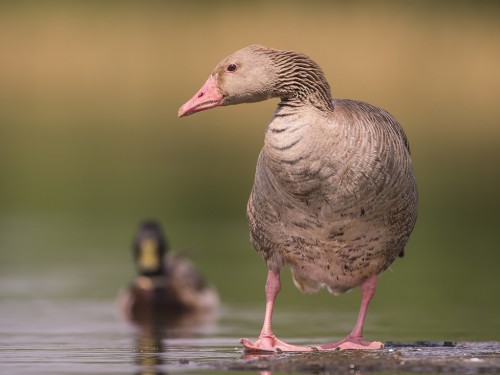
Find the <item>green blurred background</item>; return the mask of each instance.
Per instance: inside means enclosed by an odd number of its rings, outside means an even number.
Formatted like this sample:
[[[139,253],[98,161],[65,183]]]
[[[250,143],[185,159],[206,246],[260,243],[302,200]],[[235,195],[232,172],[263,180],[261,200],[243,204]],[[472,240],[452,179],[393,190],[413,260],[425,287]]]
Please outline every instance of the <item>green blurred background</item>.
[[[245,210],[266,125],[277,101],[218,109],[177,120],[177,109],[199,89],[219,60],[238,49],[254,43],[307,53],[323,67],[335,97],[361,99],[386,109],[402,123],[409,137],[420,191],[419,221],[403,260],[398,260],[383,276],[371,310],[399,314],[421,339],[500,339],[499,245],[500,173],[500,5],[491,1],[268,2],[192,1],[2,1],[0,9],[0,296],[14,298],[114,298],[118,289],[134,276],[129,247],[138,223],[144,218],[155,218],[162,222],[174,248],[187,250],[203,273],[216,285],[225,303],[263,306],[266,266],[249,245]],[[312,296],[301,296],[286,276],[279,302],[281,310],[300,306],[357,312],[359,292],[334,299],[325,292]]]

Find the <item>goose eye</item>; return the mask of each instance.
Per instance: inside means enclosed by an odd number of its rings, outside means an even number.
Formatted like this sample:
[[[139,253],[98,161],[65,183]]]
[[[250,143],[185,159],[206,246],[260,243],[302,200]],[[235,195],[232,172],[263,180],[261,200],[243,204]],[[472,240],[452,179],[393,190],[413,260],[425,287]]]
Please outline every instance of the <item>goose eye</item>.
[[[237,67],[236,64],[229,64],[226,69],[228,72],[232,72],[236,71]]]

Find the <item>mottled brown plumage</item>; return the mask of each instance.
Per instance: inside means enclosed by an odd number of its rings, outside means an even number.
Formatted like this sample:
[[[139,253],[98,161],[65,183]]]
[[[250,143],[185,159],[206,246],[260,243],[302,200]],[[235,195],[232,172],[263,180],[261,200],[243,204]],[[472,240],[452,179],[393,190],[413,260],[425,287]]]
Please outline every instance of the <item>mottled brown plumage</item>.
[[[248,205],[248,214],[252,243],[263,255],[270,269],[277,272],[286,264],[291,265],[297,287],[306,292],[316,292],[322,284],[339,293],[359,285],[364,280],[385,270],[403,250],[415,222],[416,214],[416,188],[406,140],[397,122],[386,112],[362,102],[338,99],[326,114],[314,108],[300,109],[281,105],[266,131],[265,144],[258,161],[255,182]]]
[[[221,105],[259,101],[274,97],[281,99],[266,131],[264,146],[258,159],[254,184],[247,207],[251,243],[264,256],[269,272],[267,287],[268,309],[263,330],[257,343],[243,342],[248,350],[300,350],[276,339],[270,327],[270,318],[274,299],[279,289],[279,273],[286,264],[291,267],[295,284],[303,292],[314,293],[324,286],[337,295],[361,284],[365,285],[360,320],[350,336],[341,342],[323,347],[328,349],[338,346],[351,348],[350,344],[361,347],[371,347],[362,338],[362,328],[367,306],[373,294],[377,275],[384,271],[403,251],[415,224],[417,212],[417,189],[407,139],[400,125],[388,112],[361,101],[342,99],[332,100],[329,86],[320,67],[304,54],[288,51],[282,51],[259,46],[249,46],[221,61],[200,91],[179,110],[180,116]]]

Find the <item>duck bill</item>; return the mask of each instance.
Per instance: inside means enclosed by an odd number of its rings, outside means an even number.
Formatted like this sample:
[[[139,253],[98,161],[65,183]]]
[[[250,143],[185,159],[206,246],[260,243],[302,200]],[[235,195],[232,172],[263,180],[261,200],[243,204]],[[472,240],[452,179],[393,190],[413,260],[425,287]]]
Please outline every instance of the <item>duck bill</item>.
[[[217,107],[223,104],[223,97],[220,93],[217,86],[217,82],[214,76],[212,74],[200,89],[190,100],[180,107],[178,113],[178,117],[187,116],[201,111],[206,110]]]

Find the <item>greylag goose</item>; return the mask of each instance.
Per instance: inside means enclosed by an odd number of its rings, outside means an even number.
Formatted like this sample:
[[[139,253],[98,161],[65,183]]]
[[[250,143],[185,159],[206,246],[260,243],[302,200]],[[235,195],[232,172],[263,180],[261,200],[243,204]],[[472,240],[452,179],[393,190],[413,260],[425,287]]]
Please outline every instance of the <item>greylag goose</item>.
[[[401,125],[386,111],[361,101],[345,99],[332,99],[329,85],[320,67],[306,55],[291,51],[277,50],[253,44],[236,52],[221,61],[198,92],[178,110],[179,117],[220,106],[261,101],[275,97],[281,99],[266,130],[264,145],[258,159],[254,184],[247,207],[251,243],[264,259],[269,270],[265,286],[266,308],[263,327],[257,341],[240,340],[247,351],[299,351],[345,349],[383,349],[383,343],[364,341],[363,328],[368,306],[374,294],[378,275],[388,268],[398,255],[402,256],[417,218],[417,188],[407,139]],[[276,338],[271,325],[275,299],[280,289],[280,272],[286,264],[291,268],[294,284],[304,293],[315,293],[323,286],[336,295],[361,285],[361,305],[357,321],[351,333],[343,340],[313,348],[288,344]]]
[[[219,297],[214,288],[208,284],[189,259],[185,257],[170,251],[167,241],[159,224],[154,221],[146,221],[141,224],[134,240],[133,250],[137,274],[127,291],[121,294],[120,301],[123,310],[127,318],[134,322],[142,324],[159,324],[169,326],[175,326],[186,318],[189,321],[202,321],[203,315],[215,312],[219,304]]]

